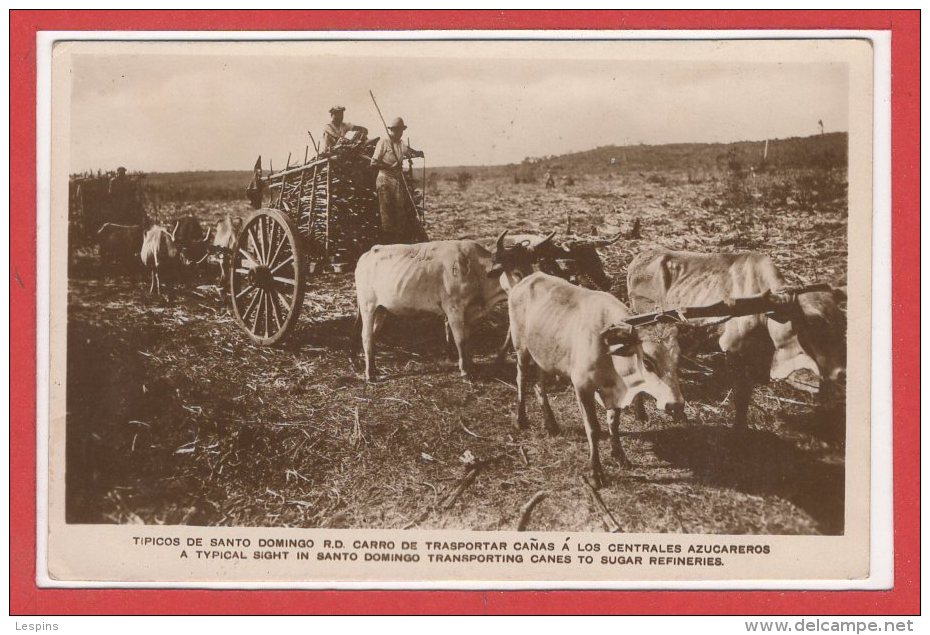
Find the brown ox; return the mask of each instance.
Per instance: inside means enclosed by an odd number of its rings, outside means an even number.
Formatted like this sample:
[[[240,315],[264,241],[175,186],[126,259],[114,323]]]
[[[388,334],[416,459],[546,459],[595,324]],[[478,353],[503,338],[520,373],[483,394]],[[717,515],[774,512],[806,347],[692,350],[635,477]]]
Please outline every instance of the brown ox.
[[[566,376],[572,383],[589,443],[592,481],[596,488],[604,481],[598,453],[599,429],[595,401],[607,409],[612,455],[624,468],[630,467],[619,440],[619,410],[631,404],[635,396],[645,392],[655,397],[659,407],[676,416],[682,416],[684,406],[678,384],[677,371],[679,353],[676,326],[658,323],[636,329],[623,321],[632,315],[624,304],[608,293],[585,289],[538,271],[512,287],[508,300],[511,336],[517,357],[518,402],[515,423],[520,429],[528,426],[525,404],[530,370],[539,369],[536,391],[543,412],[545,425],[550,434],[557,434],[559,429],[548,401],[546,385],[551,376]]]
[[[364,350],[366,380],[374,381],[374,344],[377,333],[387,314],[400,315],[431,313],[445,317],[458,350],[460,373],[467,378],[471,368],[469,344],[470,325],[487,314],[490,309],[506,299],[506,290],[521,277],[531,272],[533,251],[523,246],[504,248],[503,241],[506,231],[498,238],[494,254],[472,240],[437,241],[414,244],[377,245],[361,256],[356,266],[355,277],[362,346]]]
[[[799,292],[793,302],[779,311],[784,321],[772,319],[763,314],[737,317],[716,325],[718,346],[726,353],[728,369],[732,378],[736,425],[745,427],[753,382],[751,370],[759,358],[758,348],[768,340],[775,349],[767,372],[772,379],[782,379],[799,369],[808,368],[822,377],[821,391],[825,394],[845,384],[846,364],[845,318],[837,303],[843,291]],[[659,308],[708,305],[724,300],[786,289],[787,285],[770,258],[757,253],[707,254],[658,249],[638,254],[628,267],[628,290],[632,308],[639,313]],[[638,403],[638,416],[645,416]]]
[[[529,247],[534,249],[539,270],[585,287],[607,291],[612,287],[612,278],[605,272],[597,250],[613,245],[620,238],[620,234],[611,239],[574,238],[550,240],[541,245],[545,237],[534,234],[509,235],[507,243]]]
[[[124,225],[113,223],[104,223],[97,232],[101,262],[112,264],[129,264],[139,251],[142,243],[143,231],[142,227],[138,225]]]

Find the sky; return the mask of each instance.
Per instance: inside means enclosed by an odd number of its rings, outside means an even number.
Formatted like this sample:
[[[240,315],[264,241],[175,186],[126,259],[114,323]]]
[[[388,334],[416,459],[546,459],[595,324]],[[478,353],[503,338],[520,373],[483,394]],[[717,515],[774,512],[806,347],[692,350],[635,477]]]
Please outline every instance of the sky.
[[[214,50],[205,45],[185,53],[180,45],[97,52],[74,49],[71,70],[71,172],[124,165],[131,170],[160,171],[250,169],[259,153],[281,167],[289,154],[302,158],[311,130],[318,142],[331,105],[345,105],[347,121],[368,127],[371,136],[382,135],[380,121],[367,91],[372,89],[387,120],[402,115],[408,126],[406,134],[414,147],[425,151],[428,165],[490,165],[517,162],[528,156],[555,155],[609,145],[755,140],[817,134],[820,119],[828,132],[848,130],[848,81],[846,64],[838,62],[756,60],[750,55],[731,56],[726,62],[690,55],[684,48],[674,54],[625,56],[608,51],[585,57],[532,46],[498,55],[493,51],[454,44],[418,51],[409,43],[307,48],[299,51],[242,44]]]

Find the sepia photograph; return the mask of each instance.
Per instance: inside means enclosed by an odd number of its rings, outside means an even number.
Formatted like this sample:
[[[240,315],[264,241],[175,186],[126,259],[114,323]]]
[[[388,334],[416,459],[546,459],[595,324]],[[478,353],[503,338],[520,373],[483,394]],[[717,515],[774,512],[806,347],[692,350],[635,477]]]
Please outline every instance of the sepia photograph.
[[[706,41],[361,41],[123,42],[59,41],[52,50],[51,378],[49,441],[49,541],[61,579],[144,579],[146,558],[223,567],[183,579],[295,578],[297,569],[275,569],[262,560],[303,558],[347,573],[324,578],[594,579],[867,577],[869,573],[870,301],[872,49],[862,40]],[[109,552],[119,561],[107,576],[87,563]],[[123,536],[82,550],[89,536]],[[261,567],[235,570],[239,558]]]

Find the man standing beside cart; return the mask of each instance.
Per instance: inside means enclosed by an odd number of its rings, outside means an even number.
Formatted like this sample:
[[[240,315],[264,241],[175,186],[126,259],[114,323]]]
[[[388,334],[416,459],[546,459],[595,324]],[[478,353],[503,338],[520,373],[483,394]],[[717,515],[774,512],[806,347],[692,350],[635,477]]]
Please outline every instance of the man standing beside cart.
[[[132,224],[142,226],[146,225],[146,215],[140,199],[137,184],[128,175],[125,167],[120,166],[117,170],[117,175],[109,180],[108,192],[111,208],[112,222],[121,224]]]
[[[332,151],[341,139],[344,139],[351,132],[357,132],[364,139],[367,135],[367,129],[344,121],[345,106],[337,106],[332,107],[329,111],[331,115],[331,122],[324,127],[323,133],[322,146],[319,152],[324,153]]]
[[[424,153],[404,145],[402,141],[403,133],[406,127],[402,118],[396,117],[388,128],[389,137],[380,139],[372,156],[371,166],[379,168],[376,184],[379,201],[383,237],[384,243],[413,243],[427,240],[425,232],[418,219],[411,193],[403,176],[403,161],[410,158],[423,157]]]

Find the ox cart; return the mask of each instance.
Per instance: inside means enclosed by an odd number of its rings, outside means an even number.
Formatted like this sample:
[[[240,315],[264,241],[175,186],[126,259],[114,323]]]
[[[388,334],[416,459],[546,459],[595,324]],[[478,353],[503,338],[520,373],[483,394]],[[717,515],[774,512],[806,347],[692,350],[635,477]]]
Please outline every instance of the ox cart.
[[[230,253],[229,283],[231,308],[234,319],[252,341],[260,345],[273,345],[283,340],[294,328],[302,308],[305,286],[311,276],[352,272],[359,257],[380,240],[381,224],[375,181],[378,172],[369,165],[377,139],[339,144],[334,152],[311,159],[291,166],[290,156],[284,169],[263,174],[260,156],[255,165],[253,179],[247,193],[255,212],[246,220]],[[417,214],[422,214],[421,205],[417,205]]]

